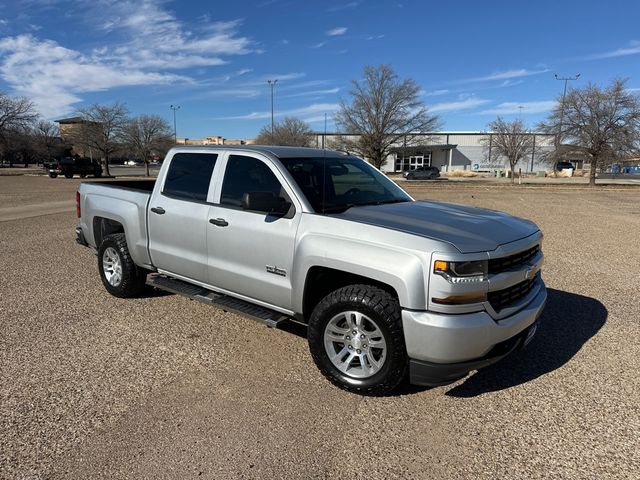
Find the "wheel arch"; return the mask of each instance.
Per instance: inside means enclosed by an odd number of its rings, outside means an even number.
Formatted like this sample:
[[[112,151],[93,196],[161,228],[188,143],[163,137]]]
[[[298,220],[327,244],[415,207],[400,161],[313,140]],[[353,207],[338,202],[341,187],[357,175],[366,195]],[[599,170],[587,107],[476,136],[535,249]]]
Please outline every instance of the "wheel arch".
[[[400,296],[396,287],[391,284],[372,277],[358,274],[344,270],[316,265],[308,269],[304,284],[302,299],[302,317],[307,321],[316,305],[327,295],[333,291],[346,286],[358,284],[370,285],[381,289],[387,292],[401,302]]]
[[[104,238],[108,235],[116,233],[125,233],[124,225],[119,221],[100,216],[95,216],[92,223],[94,240],[97,248],[99,248]]]

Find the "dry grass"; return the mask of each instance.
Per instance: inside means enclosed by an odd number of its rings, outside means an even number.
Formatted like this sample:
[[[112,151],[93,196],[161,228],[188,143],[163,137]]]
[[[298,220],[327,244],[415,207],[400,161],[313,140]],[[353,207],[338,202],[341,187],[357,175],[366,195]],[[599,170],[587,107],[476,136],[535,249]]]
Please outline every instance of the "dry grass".
[[[445,173],[444,175],[448,177],[465,177],[463,178],[476,177],[480,175],[476,172],[471,171],[467,170],[453,170],[455,171]]]

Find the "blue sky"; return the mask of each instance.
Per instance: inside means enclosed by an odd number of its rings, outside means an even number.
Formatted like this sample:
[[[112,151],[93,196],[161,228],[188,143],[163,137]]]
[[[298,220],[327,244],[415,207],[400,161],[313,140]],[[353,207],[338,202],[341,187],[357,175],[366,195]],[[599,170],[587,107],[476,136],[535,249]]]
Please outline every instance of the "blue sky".
[[[564,85],[553,77],[581,74],[576,86],[592,82],[603,85],[618,77],[628,78],[629,89],[640,94],[640,1],[454,2],[348,0],[338,1],[268,0],[224,2],[142,0],[134,3],[115,0],[0,0],[0,91],[32,98],[41,114],[52,119],[71,115],[86,104],[124,101],[132,114],[155,113],[172,122],[171,104],[178,104],[178,136],[197,138],[213,134],[235,139],[252,137],[270,121],[270,91],[266,79],[278,79],[275,89],[276,120],[287,114],[309,121],[314,130],[322,130],[325,112],[329,119],[328,130],[333,130],[332,118],[340,98],[348,99],[350,79],[360,78],[364,65],[391,64],[401,78],[411,77],[421,86],[423,99],[430,110],[440,116],[444,129],[455,131],[482,130],[497,114],[510,118],[519,116],[534,126],[553,106]]]

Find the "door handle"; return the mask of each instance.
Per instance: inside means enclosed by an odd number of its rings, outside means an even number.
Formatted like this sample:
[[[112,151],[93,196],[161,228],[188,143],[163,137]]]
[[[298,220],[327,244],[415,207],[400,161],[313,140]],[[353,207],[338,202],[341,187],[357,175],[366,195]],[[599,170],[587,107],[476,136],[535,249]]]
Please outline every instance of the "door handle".
[[[150,210],[155,213],[161,215],[165,213],[165,210],[161,207],[152,207]]]
[[[214,225],[222,227],[224,227],[228,226],[228,222],[225,220],[221,218],[218,218],[214,219],[209,219],[209,222]]]

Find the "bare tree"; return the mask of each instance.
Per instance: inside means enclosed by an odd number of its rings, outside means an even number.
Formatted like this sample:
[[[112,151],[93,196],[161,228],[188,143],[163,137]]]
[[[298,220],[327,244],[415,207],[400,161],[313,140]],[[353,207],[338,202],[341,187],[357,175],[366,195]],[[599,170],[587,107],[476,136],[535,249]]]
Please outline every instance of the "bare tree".
[[[114,153],[120,149],[123,136],[123,131],[128,121],[128,111],[124,104],[118,102],[110,105],[104,105],[94,104],[86,108],[79,111],[83,121],[75,132],[71,136],[73,143],[83,146],[100,153],[103,161],[106,175],[110,177],[109,166],[109,160]]]
[[[509,162],[511,173],[511,178],[512,184],[515,180],[515,167],[520,160],[531,155],[535,149],[534,136],[531,131],[526,128],[522,120],[517,119],[510,122],[500,117],[488,124],[491,133],[491,140],[488,135],[481,142],[487,145],[491,142],[491,151],[496,153],[500,156],[506,157]]]
[[[149,163],[153,155],[165,153],[173,144],[173,132],[167,121],[158,115],[142,115],[130,120],[126,125],[124,129],[124,139],[128,146],[132,149],[136,156],[144,161],[145,165],[146,175],[149,176]]]
[[[424,133],[436,131],[440,125],[438,117],[428,114],[426,107],[420,99],[420,88],[416,82],[411,79],[400,80],[390,65],[381,65],[376,67],[367,65],[364,70],[364,77],[362,81],[352,80],[351,99],[350,104],[341,99],[339,110],[335,118],[335,122],[345,135],[340,138],[339,143],[341,147],[355,152],[368,159],[377,169],[384,164],[392,146],[400,142],[408,146],[413,145],[418,137],[424,138]]]
[[[23,136],[24,132],[37,118],[37,114],[31,101],[26,98],[20,97],[12,97],[0,92],[0,146],[2,149],[3,157],[7,155],[10,149],[9,142],[9,138],[13,133],[13,136]],[[10,162],[14,158],[11,155]]]
[[[565,142],[557,156],[562,157],[564,150],[582,151],[591,158],[590,185],[594,187],[596,179],[596,170],[605,166],[607,162],[630,155],[636,154],[640,149],[640,99],[626,89],[626,80],[617,79],[609,86],[603,89],[591,83],[582,88],[569,90],[563,103],[561,97],[557,105],[541,128],[550,133],[560,132],[560,143]]]
[[[41,152],[41,156],[47,161],[51,159],[53,147],[56,144],[59,137],[59,130],[55,123],[41,119],[36,124],[34,127],[34,134],[38,148]]]
[[[271,125],[263,127],[255,141],[256,144],[265,145],[294,146],[307,147],[311,145],[313,140],[313,134],[308,124],[302,120],[290,117],[285,117],[282,122],[274,123],[273,132],[271,130]]]

